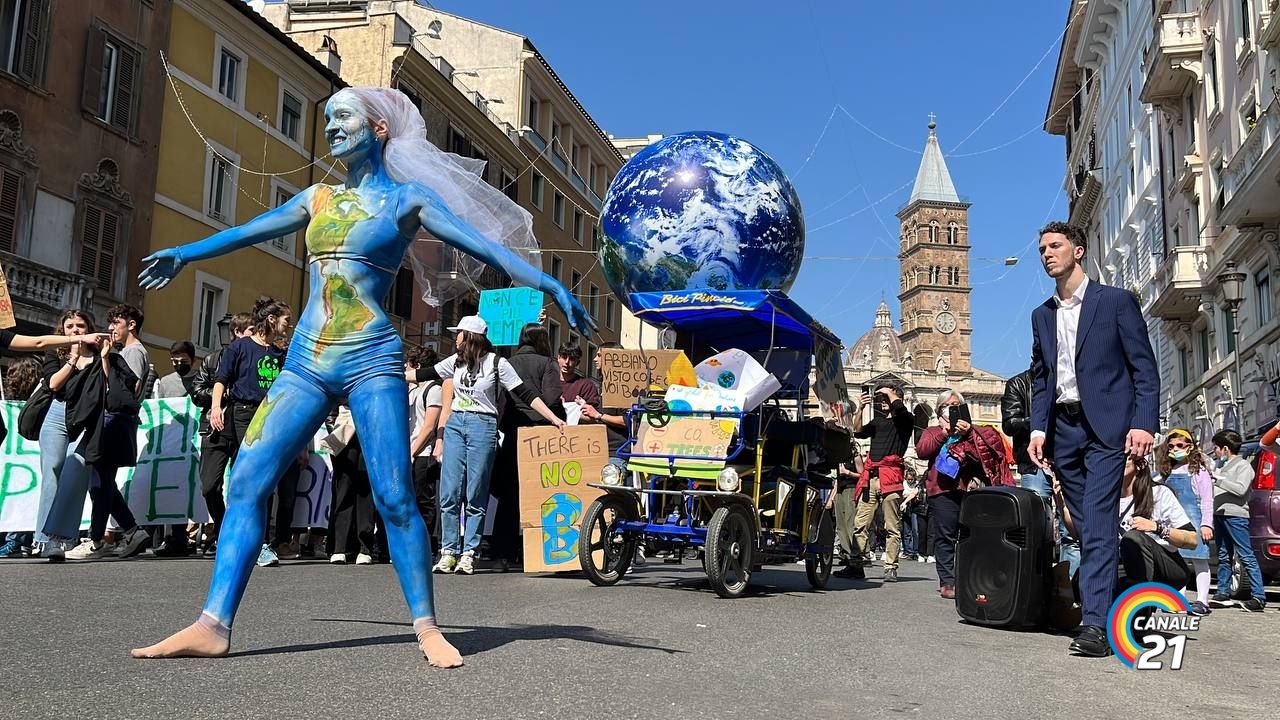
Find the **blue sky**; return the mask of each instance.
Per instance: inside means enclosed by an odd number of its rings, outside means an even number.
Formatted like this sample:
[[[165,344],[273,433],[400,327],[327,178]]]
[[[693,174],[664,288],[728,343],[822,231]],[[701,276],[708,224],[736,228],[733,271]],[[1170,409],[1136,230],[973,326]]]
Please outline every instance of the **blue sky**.
[[[971,203],[970,224],[974,362],[978,367],[1007,376],[1026,367],[1030,352],[1029,312],[1052,291],[1035,257],[1035,231],[1048,218],[1065,218],[1063,139],[1041,130],[1067,12],[1066,0],[986,0],[978,4],[935,0],[837,2],[833,0],[669,2],[511,2],[507,0],[431,0],[431,6],[529,36],[604,130],[618,137],[708,129],[739,135],[769,153],[791,176],[803,203],[808,228],[806,256],[838,260],[807,259],[790,294],[850,344],[870,326],[882,293],[898,316],[897,212],[908,199],[927,133],[928,113],[937,113],[939,139],[958,193]],[[1003,257],[1021,255],[1018,266],[1006,268]]]

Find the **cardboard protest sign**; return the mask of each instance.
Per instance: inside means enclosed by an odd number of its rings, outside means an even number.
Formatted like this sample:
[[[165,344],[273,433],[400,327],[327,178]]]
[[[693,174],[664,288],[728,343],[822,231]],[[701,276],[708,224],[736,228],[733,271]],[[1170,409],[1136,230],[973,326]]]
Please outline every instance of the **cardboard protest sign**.
[[[209,516],[200,492],[199,461],[198,411],[188,398],[143,400],[137,442],[139,453],[136,467],[120,469],[116,480],[135,517],[143,524],[179,524],[187,521],[208,522]],[[28,532],[36,529],[42,475],[39,443],[24,440],[17,432],[11,432],[0,447],[0,532],[15,531]],[[331,495],[332,472],[327,454],[312,453],[298,480],[294,527],[327,527]],[[23,403],[5,402],[0,408],[7,426],[14,427]],[[90,506],[86,498],[81,527],[88,528]]]
[[[675,456],[691,458],[705,458],[715,460],[719,464],[725,456],[738,423],[736,419],[716,419],[687,416],[674,416],[664,426],[656,427],[642,419],[633,452],[642,455]],[[695,460],[680,460],[682,464],[686,463],[693,464]]]
[[[519,338],[524,325],[537,322],[544,302],[543,292],[527,287],[518,287],[507,289],[481,291],[478,313],[488,324],[488,337],[494,346],[515,346],[519,344]]]
[[[681,350],[651,350],[603,349],[598,352],[601,362],[601,390],[603,405],[607,407],[631,407],[642,391],[646,390],[652,385],[665,389],[670,385],[697,386],[697,379],[692,364]]]
[[[577,553],[579,525],[586,507],[604,491],[587,486],[588,482],[599,482],[602,468],[608,461],[607,433],[602,425],[566,427],[563,433],[553,427],[527,427],[518,429],[517,451],[520,492],[520,519],[524,532],[524,572],[540,572],[579,568]]]
[[[1,266],[0,268],[0,329],[6,329],[16,326],[16,319],[13,310],[12,301],[8,290],[7,279]]]

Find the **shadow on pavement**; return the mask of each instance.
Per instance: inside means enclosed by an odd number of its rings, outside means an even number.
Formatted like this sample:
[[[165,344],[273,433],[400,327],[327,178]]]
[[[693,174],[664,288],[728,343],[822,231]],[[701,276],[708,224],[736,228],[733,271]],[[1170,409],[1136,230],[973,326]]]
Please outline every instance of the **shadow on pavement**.
[[[571,640],[641,650],[655,650],[670,654],[682,654],[686,651],[656,645],[654,639],[625,636],[604,632],[588,626],[544,625],[510,625],[490,627],[464,626],[442,626],[446,638],[465,656],[479,654],[516,641]],[[411,632],[265,648],[230,653],[229,657],[244,657],[399,644],[416,644],[416,636]],[[411,628],[409,623],[356,619],[321,618],[312,620],[318,622],[360,623]]]

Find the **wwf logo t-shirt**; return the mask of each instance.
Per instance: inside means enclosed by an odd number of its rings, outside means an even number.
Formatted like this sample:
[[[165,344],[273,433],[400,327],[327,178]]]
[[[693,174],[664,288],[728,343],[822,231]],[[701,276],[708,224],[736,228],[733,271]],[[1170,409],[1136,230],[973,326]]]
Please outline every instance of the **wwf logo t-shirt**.
[[[229,345],[223,355],[217,371],[217,381],[225,384],[232,401],[254,404],[261,402],[280,373],[285,359],[285,352],[274,345],[261,345],[250,337],[244,337],[236,340]]]

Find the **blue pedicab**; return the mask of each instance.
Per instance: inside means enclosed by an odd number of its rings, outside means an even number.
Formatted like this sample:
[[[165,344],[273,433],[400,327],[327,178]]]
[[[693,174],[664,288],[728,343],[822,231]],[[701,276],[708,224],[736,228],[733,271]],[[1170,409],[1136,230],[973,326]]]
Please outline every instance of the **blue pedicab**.
[[[733,347],[748,352],[783,384],[754,411],[671,410],[662,397],[641,398],[627,413],[629,440],[619,451],[627,466],[606,465],[601,482],[588,484],[605,492],[584,512],[579,539],[579,559],[585,576],[599,587],[618,583],[627,572],[639,543],[650,553],[666,551],[678,562],[688,555],[699,555],[711,586],[721,598],[743,595],[753,574],[765,565],[804,562],[808,581],[815,590],[825,588],[833,564],[835,523],[825,501],[834,490],[829,471],[852,455],[849,433],[827,428],[820,418],[808,419],[811,366],[815,357],[838,367],[840,340],[780,291],[699,291],[631,294],[637,317],[653,326],[675,329],[687,354],[702,358]],[[697,443],[653,443],[654,430],[679,426]],[[708,430],[720,443],[691,437]]]

